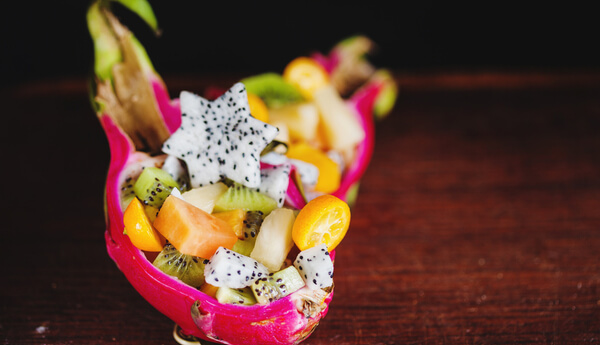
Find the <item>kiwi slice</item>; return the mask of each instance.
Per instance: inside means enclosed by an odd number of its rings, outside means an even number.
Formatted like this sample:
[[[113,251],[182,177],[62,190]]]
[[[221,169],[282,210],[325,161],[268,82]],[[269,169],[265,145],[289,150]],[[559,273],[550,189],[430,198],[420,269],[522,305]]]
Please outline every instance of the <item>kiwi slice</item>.
[[[242,79],[241,81],[245,86],[247,91],[260,97],[269,108],[278,107],[287,104],[303,101],[304,98],[296,87],[284,80],[280,74],[273,72],[269,72],[260,74]]]
[[[181,253],[170,243],[166,243],[163,249],[153,261],[153,265],[166,274],[176,277],[185,283],[198,289],[204,282],[204,274],[205,260],[202,258]]]
[[[264,213],[259,210],[255,211],[248,211],[245,218],[243,222],[243,231],[245,239],[253,239],[257,236],[261,226],[264,219]]]
[[[135,194],[144,204],[160,208],[164,202],[165,199],[170,195],[173,188],[179,188],[177,183],[169,173],[157,167],[149,167],[144,169],[133,186]]]
[[[264,217],[263,213],[260,211],[247,211],[242,226],[242,238],[235,243],[232,250],[245,256],[249,256],[254,248],[257,236],[263,221]]]
[[[225,287],[221,287],[217,290],[215,298],[221,303],[235,304],[240,305],[251,305],[256,304],[256,300],[252,292],[249,287],[244,288],[240,289],[234,289]]]
[[[251,253],[254,248],[255,244],[255,241],[250,239],[244,240],[246,239],[239,239],[239,240],[235,242],[234,247],[233,245],[232,250],[238,253],[246,256],[250,256]]]
[[[272,198],[254,189],[249,188],[235,182],[217,201],[213,210],[213,212],[220,212],[229,211],[237,209],[243,209],[249,211],[259,211],[266,215],[268,214],[277,207],[277,202]]]
[[[266,304],[286,296],[302,288],[305,284],[297,269],[293,266],[288,266],[288,267],[269,276],[258,279],[251,286],[252,292],[256,300],[260,304]]]

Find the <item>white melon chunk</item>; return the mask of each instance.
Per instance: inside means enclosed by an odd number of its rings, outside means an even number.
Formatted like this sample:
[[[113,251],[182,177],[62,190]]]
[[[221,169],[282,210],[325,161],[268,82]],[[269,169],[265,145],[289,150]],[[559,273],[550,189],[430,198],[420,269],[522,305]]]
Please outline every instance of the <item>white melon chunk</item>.
[[[314,94],[314,101],[319,111],[324,132],[327,142],[331,149],[342,151],[352,148],[364,139],[365,133],[352,110],[331,84],[318,89]]]
[[[292,229],[295,218],[294,211],[286,208],[277,208],[270,213],[264,220],[260,228],[255,244],[254,248],[249,256],[262,264],[271,272],[275,272],[280,270],[289,252],[293,246]]]
[[[283,123],[287,126],[289,133],[291,139],[310,141],[314,139],[317,133],[317,128],[319,121],[319,113],[317,107],[312,102],[304,102],[302,103],[296,103],[270,109],[269,112],[270,123]]]
[[[227,191],[228,187],[223,182],[219,182],[214,184],[196,188],[194,188],[181,194],[181,198],[191,204],[197,207],[210,214],[213,210],[217,200]]]

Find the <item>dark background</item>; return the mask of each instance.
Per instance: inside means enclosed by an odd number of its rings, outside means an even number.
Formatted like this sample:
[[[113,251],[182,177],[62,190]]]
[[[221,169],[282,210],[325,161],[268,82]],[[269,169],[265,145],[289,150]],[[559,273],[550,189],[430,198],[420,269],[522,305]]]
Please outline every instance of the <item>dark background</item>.
[[[315,50],[326,51],[340,39],[358,33],[366,34],[378,43],[380,50],[373,58],[375,64],[402,71],[415,72],[434,70],[577,69],[598,67],[600,58],[597,47],[598,22],[591,7],[574,2],[564,3],[499,2],[487,3],[415,1],[411,2],[397,2],[370,0],[342,6],[317,2],[244,2],[240,4],[221,1],[152,1],[163,34],[158,40],[138,18],[116,6],[115,11],[145,45],[159,74],[220,73],[250,73],[268,70],[280,70],[292,58]],[[92,60],[92,48],[85,21],[85,11],[90,1],[17,1],[3,5],[1,69],[2,85],[10,85],[32,80],[89,76]]]

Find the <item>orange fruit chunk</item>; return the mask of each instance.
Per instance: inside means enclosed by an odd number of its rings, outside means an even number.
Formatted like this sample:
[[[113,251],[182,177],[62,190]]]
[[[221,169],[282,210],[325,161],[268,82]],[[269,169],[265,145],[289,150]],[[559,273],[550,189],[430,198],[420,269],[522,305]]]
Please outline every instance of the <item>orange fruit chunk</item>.
[[[178,249],[181,253],[206,258],[210,258],[220,246],[231,249],[238,238],[228,223],[211,215],[199,208],[171,194],[165,201],[160,210],[154,223],[154,227],[171,243]]]
[[[160,252],[163,248],[165,241],[163,237],[156,231],[151,222],[144,206],[138,198],[133,198],[124,213],[124,219],[123,217],[126,232],[134,246],[141,250],[151,252]]]
[[[300,210],[293,225],[292,232],[292,237],[297,247],[302,251],[324,243],[330,251],[336,248],[344,237],[349,227],[351,217],[349,205],[342,200],[332,195],[322,195],[312,200]]]
[[[329,84],[329,76],[326,70],[314,59],[307,57],[298,57],[293,60],[284,68],[283,75],[284,80],[297,87],[302,95],[308,100],[311,100],[315,91],[324,86]]]
[[[294,145],[290,145],[286,154],[289,158],[296,159],[315,165],[319,170],[319,174],[317,182],[314,188],[316,191],[329,194],[338,189],[341,181],[341,173],[337,163],[327,156],[327,154],[320,150],[311,146],[305,142],[300,142]]]
[[[252,93],[247,92],[248,101],[251,115],[255,118],[263,122],[268,123],[269,119],[269,111],[264,101],[258,96]]]
[[[200,290],[201,291],[206,294],[214,298],[216,298],[216,293],[219,288],[205,282],[201,285]]]
[[[247,211],[243,209],[235,209],[233,210],[214,213],[212,215],[217,218],[221,219],[229,224],[236,235],[240,239],[244,239],[244,219],[245,221]]]

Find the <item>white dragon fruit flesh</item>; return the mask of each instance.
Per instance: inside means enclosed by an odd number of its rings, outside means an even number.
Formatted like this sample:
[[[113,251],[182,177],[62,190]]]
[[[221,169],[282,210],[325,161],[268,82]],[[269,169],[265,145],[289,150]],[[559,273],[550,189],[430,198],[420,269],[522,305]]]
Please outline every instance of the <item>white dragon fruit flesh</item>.
[[[330,254],[325,244],[321,244],[310,248],[303,251],[298,254],[294,262],[294,266],[297,268],[309,289],[320,289],[330,287],[333,283],[333,274],[334,266],[330,256]]]
[[[283,207],[288,187],[291,168],[291,164],[285,163],[281,165],[266,166],[261,169],[261,182],[260,187],[256,190],[267,195],[274,199],[277,203],[277,207]]]
[[[237,253],[229,249],[220,246],[206,265],[204,273],[206,282],[214,286],[232,288],[236,289],[243,288],[252,284],[257,279],[267,276],[269,272],[267,268],[257,261],[249,257]]]
[[[260,184],[260,155],[262,151],[276,136],[278,132],[278,128],[256,119],[250,115],[247,95],[245,86],[238,82],[217,99],[211,101],[190,92],[184,91],[180,94],[181,116],[181,125],[163,145],[162,151],[184,160],[187,165],[192,188],[215,183],[225,177],[251,188],[258,188]]]
[[[295,159],[289,159],[290,163],[294,165],[298,171],[300,175],[301,180],[304,185],[310,189],[316,185],[319,176],[319,172],[318,168],[314,165],[310,163],[301,160]]]
[[[187,170],[184,163],[176,157],[171,155],[167,155],[167,156],[162,167],[162,171],[163,170],[170,174],[180,187],[184,191],[189,185],[189,180],[187,174]]]
[[[287,163],[293,165],[296,169],[300,175],[301,180],[304,186],[309,189],[315,186],[317,182],[319,175],[319,170],[315,165],[301,160],[288,158],[283,154],[278,153],[274,152],[269,152],[261,157],[261,162],[266,164],[273,165],[281,165]]]

